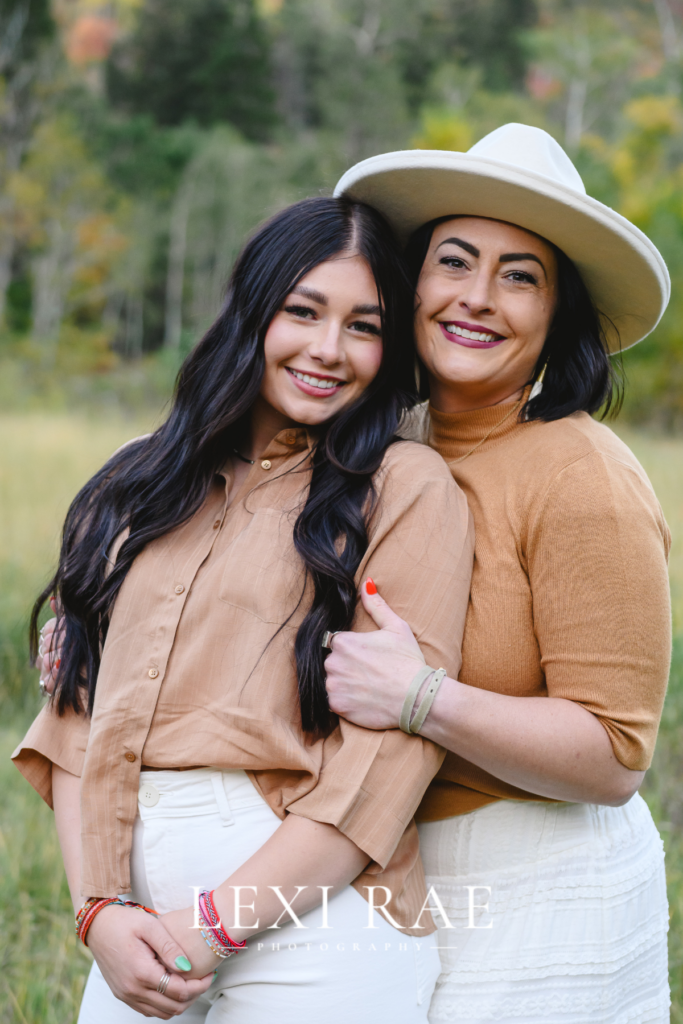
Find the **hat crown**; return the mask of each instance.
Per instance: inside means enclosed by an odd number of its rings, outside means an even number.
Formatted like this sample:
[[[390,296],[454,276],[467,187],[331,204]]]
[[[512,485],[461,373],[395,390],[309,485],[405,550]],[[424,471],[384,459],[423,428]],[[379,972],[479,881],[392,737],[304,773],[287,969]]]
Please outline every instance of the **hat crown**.
[[[585,195],[586,189],[579,173],[568,156],[556,140],[544,130],[532,126],[516,123],[509,123],[493,131],[480,140],[468,151],[468,155],[494,161],[510,166],[516,166],[532,173],[539,174],[575,191]]]

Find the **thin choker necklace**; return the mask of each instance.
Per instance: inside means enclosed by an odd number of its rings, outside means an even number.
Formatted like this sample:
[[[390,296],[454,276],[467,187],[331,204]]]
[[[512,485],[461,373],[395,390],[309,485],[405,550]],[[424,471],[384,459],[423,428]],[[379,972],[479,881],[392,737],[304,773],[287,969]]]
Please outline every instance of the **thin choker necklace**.
[[[241,454],[237,449],[233,448],[234,454],[243,462],[251,465],[255,465],[255,460],[250,459]]]

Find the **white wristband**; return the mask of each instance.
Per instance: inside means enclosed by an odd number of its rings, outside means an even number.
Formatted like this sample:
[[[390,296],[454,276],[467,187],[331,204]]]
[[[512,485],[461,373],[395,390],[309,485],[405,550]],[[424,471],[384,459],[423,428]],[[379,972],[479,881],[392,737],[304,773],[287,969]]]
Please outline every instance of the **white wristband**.
[[[405,733],[411,735],[412,733],[410,720],[414,704],[420,689],[427,677],[435,671],[430,666],[424,666],[416,674],[411,683],[405,698],[400,716],[399,723],[400,729]]]
[[[446,674],[446,668],[439,668],[434,674],[433,678],[410,724],[410,731],[414,734],[418,734],[430,710],[437,693]]]

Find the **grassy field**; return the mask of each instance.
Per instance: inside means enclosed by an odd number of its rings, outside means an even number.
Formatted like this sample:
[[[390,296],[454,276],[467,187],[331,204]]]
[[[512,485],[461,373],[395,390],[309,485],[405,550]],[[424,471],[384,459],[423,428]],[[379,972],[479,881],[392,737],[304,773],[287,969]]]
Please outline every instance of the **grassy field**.
[[[61,523],[74,493],[120,444],[149,428],[149,424],[109,418],[100,421],[79,416],[31,415],[0,416],[0,711],[5,728],[0,733],[0,934],[2,938],[0,960],[0,1023],[7,1024],[68,1024],[75,1021],[90,958],[84,947],[76,943],[72,922],[72,912],[50,811],[16,772],[8,758],[21,733],[39,705],[35,672],[28,671],[25,662],[26,620],[31,601],[42,588],[55,559]]]
[[[31,600],[41,588],[54,561],[60,524],[74,492],[119,444],[150,428],[149,422],[114,419],[87,419],[81,415],[46,416],[27,414],[0,417],[0,710],[4,729],[0,732],[0,935],[0,1024],[70,1024],[75,1020],[89,961],[87,951],[77,946],[73,932],[71,908],[50,812],[9,763],[9,754],[38,705],[36,675],[25,668],[23,649],[25,622]],[[683,757],[678,739],[683,728],[683,439],[670,439],[619,429],[621,434],[645,466],[663,505],[674,537],[671,566],[674,625],[678,637],[670,688],[656,758],[643,789],[666,843],[671,906],[671,975],[674,994],[673,1024],[683,1024]]]

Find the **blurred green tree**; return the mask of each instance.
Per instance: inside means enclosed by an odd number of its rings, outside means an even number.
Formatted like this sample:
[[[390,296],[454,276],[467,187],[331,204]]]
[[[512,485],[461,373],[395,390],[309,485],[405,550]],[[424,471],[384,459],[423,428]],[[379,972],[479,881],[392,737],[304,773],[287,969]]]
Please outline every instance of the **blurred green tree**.
[[[538,16],[538,5],[536,0],[451,0],[446,17],[455,30],[451,60],[454,56],[463,66],[481,68],[483,88],[495,92],[522,90],[529,60],[522,41],[522,32],[536,24]]]
[[[576,155],[584,134],[589,131],[605,131],[614,126],[614,113],[623,105],[651,52],[647,44],[647,22],[637,7],[611,9],[609,4],[569,4],[560,0],[541,0],[546,23],[522,35],[530,57],[535,60],[534,75],[529,85],[550,109],[552,120],[562,125],[563,144],[571,156]]]
[[[36,85],[42,71],[44,78],[48,71],[46,67],[46,47],[54,39],[55,26],[51,16],[49,0],[0,0],[0,328],[4,325],[6,300],[11,278],[16,239],[13,203],[7,191],[7,182],[19,167],[39,113]]]
[[[268,37],[251,0],[144,0],[134,31],[115,46],[110,57],[107,72],[108,95],[114,106],[132,113],[150,114],[159,125],[178,125],[190,119],[205,127],[220,122],[231,122],[250,139],[268,138],[275,123],[274,95],[271,85]]]
[[[20,234],[31,254],[32,290],[32,336],[40,351],[43,365],[53,365],[61,329],[66,317],[82,321],[99,321],[105,301],[113,263],[128,248],[128,241],[117,224],[116,197],[112,194],[99,165],[92,160],[69,118],[62,116],[43,122],[36,131],[23,166],[12,177],[8,190],[18,210]]]
[[[653,334],[623,357],[630,385],[626,397],[626,410],[634,420],[654,422],[668,430],[680,430],[683,426],[683,333],[680,328],[683,317],[683,164],[682,160],[683,106],[677,95],[650,95],[629,101],[623,111],[623,135],[611,146],[599,138],[588,137],[586,147],[592,160],[601,163],[612,177],[612,187],[617,209],[639,226],[657,245],[666,260],[672,279],[672,298],[663,319]]]
[[[479,81],[485,88],[522,90],[528,58],[519,33],[536,22],[536,0],[329,0],[283,0],[269,19],[273,41],[273,59],[279,111],[287,127],[295,131],[309,129],[334,133],[343,139],[346,163],[381,149],[404,145],[422,106],[430,100],[433,77],[446,62],[477,71]]]

